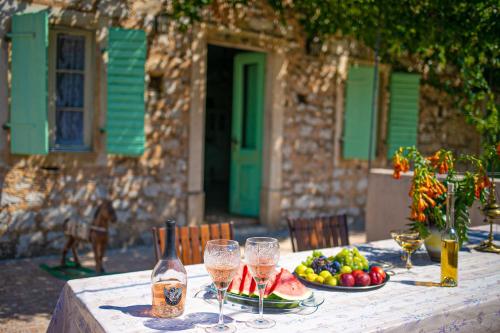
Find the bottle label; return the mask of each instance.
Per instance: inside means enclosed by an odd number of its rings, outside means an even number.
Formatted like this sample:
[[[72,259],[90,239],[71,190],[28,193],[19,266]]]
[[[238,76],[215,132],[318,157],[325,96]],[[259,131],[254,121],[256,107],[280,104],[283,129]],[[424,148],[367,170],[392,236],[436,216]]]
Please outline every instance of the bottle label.
[[[182,298],[183,291],[182,288],[174,287],[168,288],[168,290],[165,286],[163,292],[164,294],[166,303],[169,305],[174,306],[179,304]]]

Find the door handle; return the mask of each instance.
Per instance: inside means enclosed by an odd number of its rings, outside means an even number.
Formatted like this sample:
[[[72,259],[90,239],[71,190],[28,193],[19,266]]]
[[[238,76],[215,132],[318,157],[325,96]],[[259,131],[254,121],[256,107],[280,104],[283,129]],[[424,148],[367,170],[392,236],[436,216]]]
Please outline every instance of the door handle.
[[[231,144],[234,145],[238,145],[239,143],[240,142],[236,139],[235,138],[231,138]]]

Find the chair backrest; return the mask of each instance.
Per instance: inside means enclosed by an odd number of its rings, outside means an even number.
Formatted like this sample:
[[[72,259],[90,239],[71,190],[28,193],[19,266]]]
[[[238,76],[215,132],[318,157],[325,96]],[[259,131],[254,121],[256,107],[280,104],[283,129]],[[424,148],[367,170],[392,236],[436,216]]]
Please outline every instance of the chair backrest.
[[[336,216],[329,216],[310,218],[287,219],[293,252],[302,251],[315,249],[349,245],[349,237],[348,233],[347,220],[345,215],[340,215]]]
[[[188,226],[176,227],[176,243],[177,253],[183,264],[187,265],[203,263],[204,248],[208,240],[215,239],[233,239],[233,222],[228,223],[206,224],[195,226]],[[154,249],[156,261],[160,259],[165,250],[166,236],[166,231],[165,227],[153,227],[152,229],[154,244]]]

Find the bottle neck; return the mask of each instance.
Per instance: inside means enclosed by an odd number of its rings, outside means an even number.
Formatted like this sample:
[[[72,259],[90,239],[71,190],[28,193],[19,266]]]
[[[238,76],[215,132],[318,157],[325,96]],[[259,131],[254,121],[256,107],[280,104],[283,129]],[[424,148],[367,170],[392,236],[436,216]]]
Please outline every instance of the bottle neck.
[[[165,251],[163,255],[163,259],[177,259],[176,244],[175,229],[175,225],[168,225],[167,223],[166,234],[166,238]]]
[[[447,229],[451,229],[454,228],[455,212],[455,196],[454,189],[453,185],[448,187],[447,200],[447,208],[446,221],[446,225]]]

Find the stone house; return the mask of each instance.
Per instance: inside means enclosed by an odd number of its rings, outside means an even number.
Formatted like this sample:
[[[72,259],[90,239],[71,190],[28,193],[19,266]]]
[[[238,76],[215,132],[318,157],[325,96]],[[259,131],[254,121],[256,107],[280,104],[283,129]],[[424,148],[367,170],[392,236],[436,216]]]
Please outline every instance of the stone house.
[[[63,223],[66,218],[88,219],[100,199],[111,198],[118,215],[118,225],[111,230],[112,246],[151,243],[150,228],[173,216],[180,224],[196,224],[208,220],[246,216],[269,228],[280,228],[287,217],[345,213],[360,225],[364,219],[369,167],[388,167],[391,150],[400,145],[416,144],[427,153],[444,145],[457,150],[477,151],[479,139],[451,106],[450,98],[420,81],[420,75],[393,70],[388,64],[379,65],[378,95],[371,94],[374,85],[373,54],[352,40],[333,39],[319,46],[309,42],[300,25],[291,17],[285,26],[266,1],[250,1],[248,6],[230,6],[219,0],[202,12],[202,20],[184,30],[162,12],[161,1],[65,0],[13,1],[0,5],[0,137],[0,258],[26,256],[57,251],[61,248]],[[372,103],[378,106],[376,116],[371,117]]]

